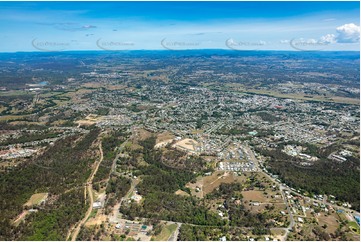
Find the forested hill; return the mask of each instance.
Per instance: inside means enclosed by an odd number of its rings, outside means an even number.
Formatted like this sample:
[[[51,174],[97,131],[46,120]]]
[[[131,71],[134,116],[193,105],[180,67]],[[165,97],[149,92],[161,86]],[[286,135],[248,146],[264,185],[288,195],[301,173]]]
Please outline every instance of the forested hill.
[[[71,136],[58,141],[54,145],[49,147],[43,154],[26,164],[19,165],[18,167],[0,176],[0,240],[64,240],[69,227],[81,218],[86,209],[84,201],[83,186],[90,173],[90,167],[92,163],[96,158],[96,151],[93,147],[99,134],[100,130],[92,128],[88,134]],[[23,210],[23,205],[30,198],[33,193],[48,192],[49,196],[48,201],[45,206],[39,208],[39,212],[31,214],[27,217],[26,221],[22,223],[17,227],[12,225],[12,220],[18,216]]]

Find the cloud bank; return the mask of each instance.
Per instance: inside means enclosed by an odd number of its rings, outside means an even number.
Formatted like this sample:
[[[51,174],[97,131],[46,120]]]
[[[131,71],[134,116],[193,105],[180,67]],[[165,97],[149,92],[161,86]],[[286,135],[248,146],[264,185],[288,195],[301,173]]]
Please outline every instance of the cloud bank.
[[[336,34],[328,34],[321,37],[319,41],[322,43],[358,43],[360,40],[360,26],[357,25],[353,23],[348,23],[350,24],[345,24],[336,28]]]

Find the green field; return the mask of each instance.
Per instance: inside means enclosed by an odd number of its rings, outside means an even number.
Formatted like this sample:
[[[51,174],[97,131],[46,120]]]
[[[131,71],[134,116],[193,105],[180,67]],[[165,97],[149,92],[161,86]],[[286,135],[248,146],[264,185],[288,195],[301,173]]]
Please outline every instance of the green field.
[[[97,213],[98,210],[97,209],[93,209],[90,214],[87,220],[88,221],[90,219],[95,217]]]
[[[161,233],[154,237],[152,239],[156,241],[167,241],[169,238],[174,232],[177,228],[177,225],[175,224],[172,224],[164,226],[161,232]]]
[[[357,232],[355,233],[360,234],[360,228],[356,222],[354,221],[350,222],[348,224],[352,231]]]
[[[28,206],[39,205],[41,202],[42,201],[48,196],[48,193],[36,193],[32,195],[28,201],[24,205]]]
[[[18,90],[10,90],[8,91],[3,91],[1,92],[1,96],[12,96],[27,95],[32,95],[32,96],[36,94],[32,93],[28,92],[30,91]]]

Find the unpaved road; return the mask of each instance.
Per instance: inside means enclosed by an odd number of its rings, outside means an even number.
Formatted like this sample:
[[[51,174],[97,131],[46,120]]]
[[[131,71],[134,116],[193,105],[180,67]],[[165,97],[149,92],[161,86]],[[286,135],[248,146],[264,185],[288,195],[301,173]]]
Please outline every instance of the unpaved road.
[[[87,181],[86,187],[85,188],[87,192],[89,195],[89,207],[84,217],[77,226],[74,230],[72,235],[71,238],[72,241],[75,241],[78,235],[81,228],[85,223],[89,217],[92,211],[92,207],[94,200],[93,195],[93,191],[92,187],[93,179],[98,170],[99,166],[103,160],[103,155],[102,144],[100,141],[99,147],[100,153],[100,157],[99,161],[95,163],[95,166],[92,172]]]

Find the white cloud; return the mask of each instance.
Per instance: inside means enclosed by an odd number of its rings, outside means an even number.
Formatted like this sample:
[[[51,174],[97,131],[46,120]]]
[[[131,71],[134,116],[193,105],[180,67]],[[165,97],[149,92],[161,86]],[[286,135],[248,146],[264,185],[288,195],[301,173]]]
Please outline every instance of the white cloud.
[[[335,43],[336,41],[336,36],[333,34],[328,34],[326,35],[321,37],[319,41],[319,43],[327,43],[325,44]]]
[[[293,39],[295,40],[292,40],[292,42],[296,42],[304,44],[317,44],[318,42],[317,40],[312,38],[311,39],[307,39],[301,38],[297,40]]]
[[[353,23],[349,23],[351,24],[346,24],[336,28],[338,35],[336,38],[337,42],[340,43],[355,43],[359,42],[360,38],[360,27]]]
[[[353,23],[348,23],[350,24],[345,24],[336,28],[337,35],[332,34],[328,34],[321,37],[319,41],[321,43],[358,43],[360,39],[360,26],[357,25]]]

